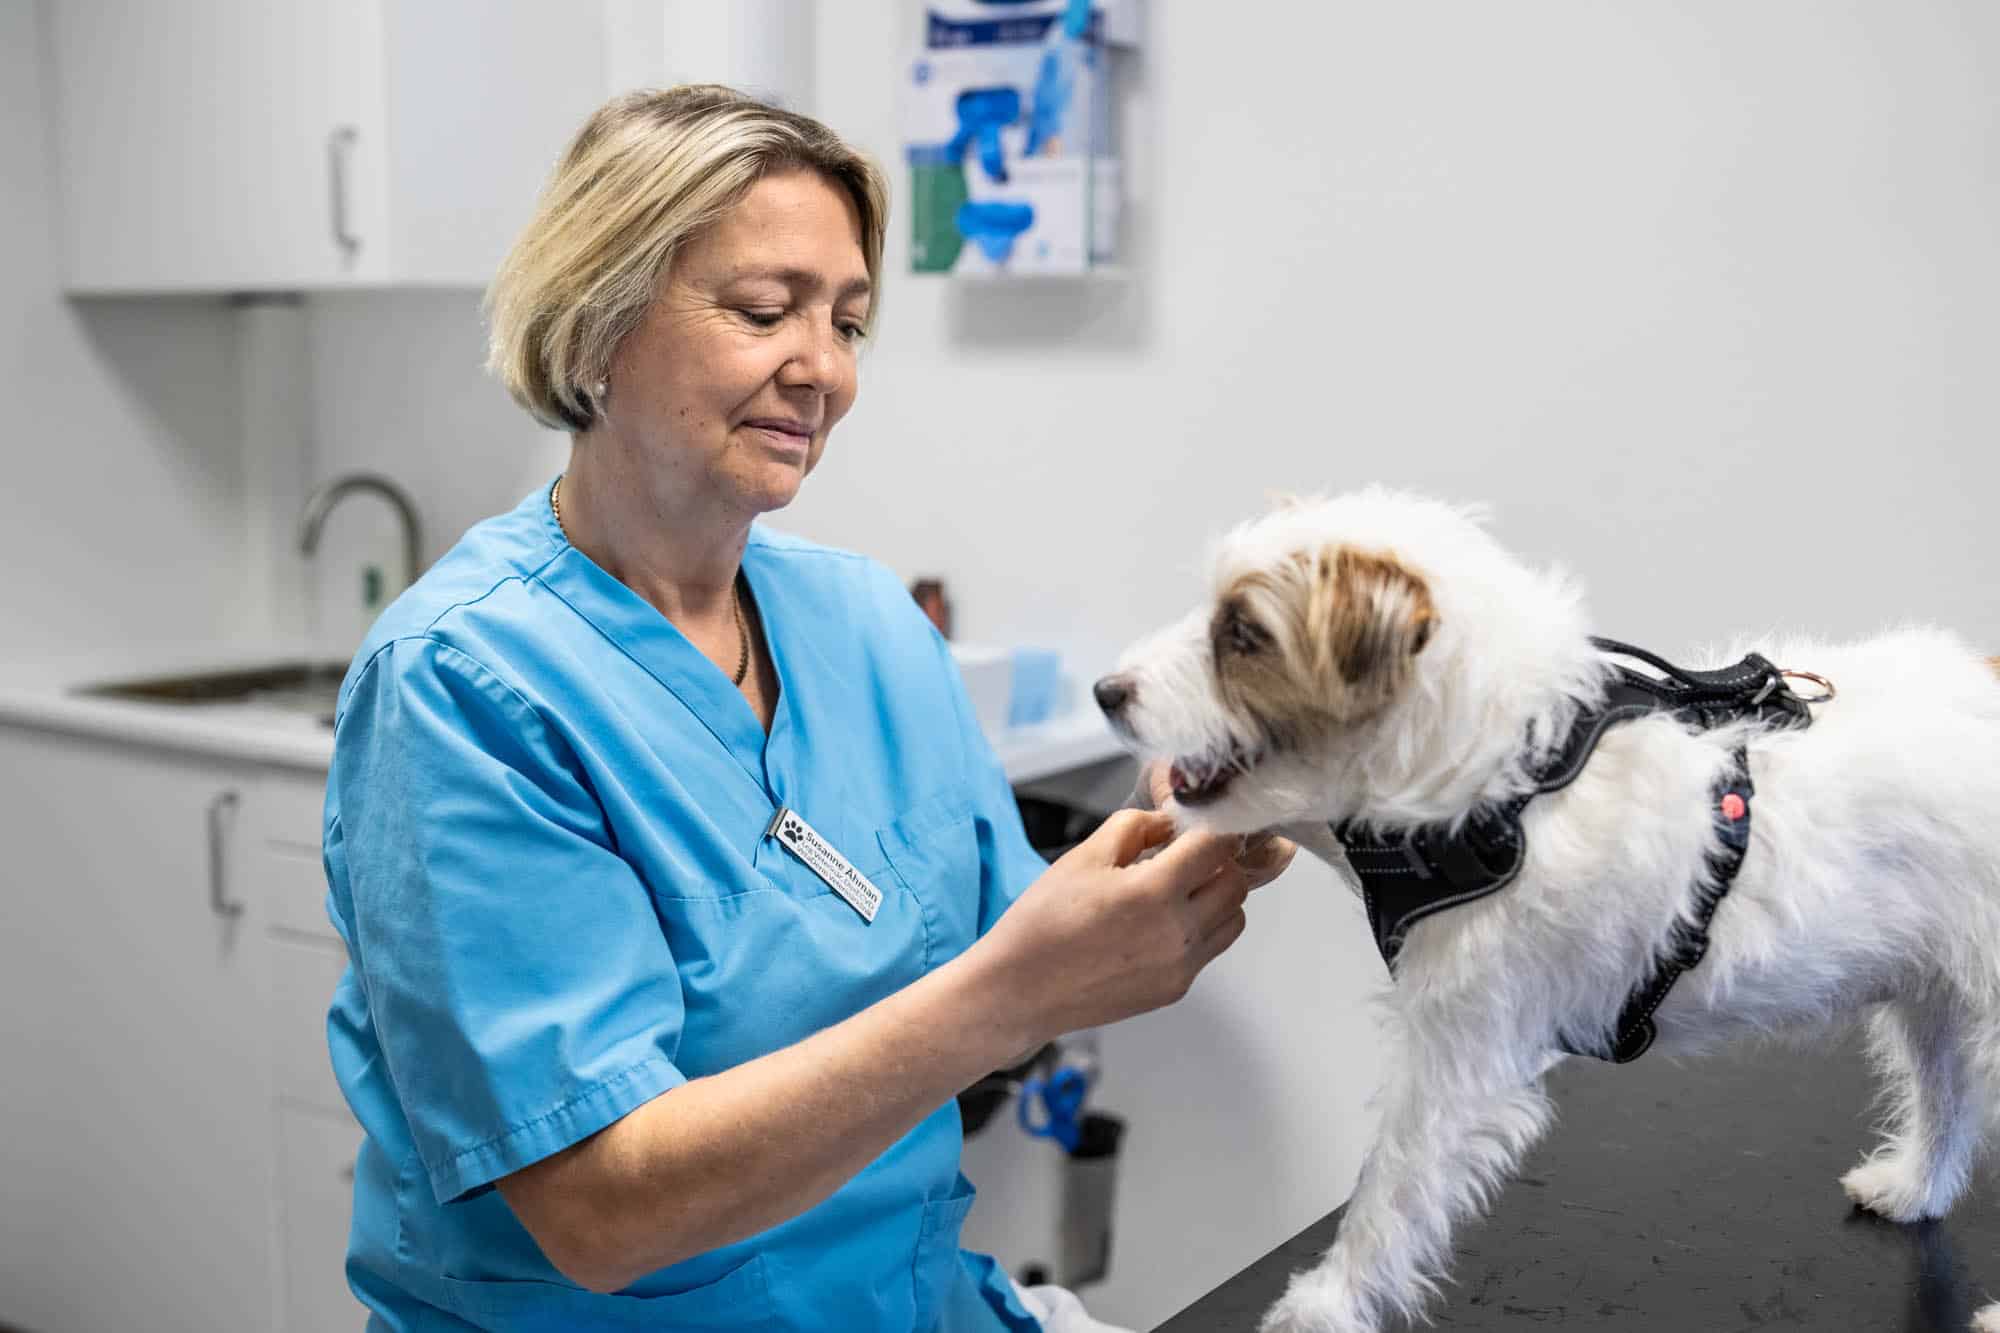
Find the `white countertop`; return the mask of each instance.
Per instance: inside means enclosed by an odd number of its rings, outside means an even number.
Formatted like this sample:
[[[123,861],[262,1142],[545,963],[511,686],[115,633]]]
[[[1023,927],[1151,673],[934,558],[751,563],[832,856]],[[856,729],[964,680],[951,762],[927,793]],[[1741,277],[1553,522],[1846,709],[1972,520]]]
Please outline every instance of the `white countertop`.
[[[281,650],[234,655],[222,661],[183,654],[166,659],[152,658],[144,670],[132,671],[129,663],[103,664],[110,669],[74,666],[13,673],[14,679],[0,679],[0,725],[17,725],[297,769],[327,771],[332,755],[332,730],[313,715],[253,704],[184,704],[137,702],[76,694],[79,686],[110,680],[311,659],[322,655]],[[1115,758],[1125,752],[1095,709],[1082,709],[1034,726],[1007,729],[991,738],[1010,782],[1027,782]]]
[[[329,654],[286,645],[245,644],[218,649],[211,645],[146,647],[144,653],[66,662],[0,671],[0,725],[20,725],[107,740],[325,773],[331,763],[332,731],[313,715],[251,704],[179,704],[133,701],[78,694],[78,688],[99,683],[244,668],[287,662],[329,660]]]

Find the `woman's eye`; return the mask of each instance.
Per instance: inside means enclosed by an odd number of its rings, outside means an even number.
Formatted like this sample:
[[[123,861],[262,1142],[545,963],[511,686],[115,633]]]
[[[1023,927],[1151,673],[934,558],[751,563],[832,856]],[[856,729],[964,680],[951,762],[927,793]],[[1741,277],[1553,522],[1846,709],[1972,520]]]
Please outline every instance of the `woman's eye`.
[[[839,325],[841,333],[850,342],[858,341],[866,337],[865,327],[859,323],[850,322]]]
[[[760,327],[774,327],[783,317],[783,312],[746,309],[740,312],[752,323]]]

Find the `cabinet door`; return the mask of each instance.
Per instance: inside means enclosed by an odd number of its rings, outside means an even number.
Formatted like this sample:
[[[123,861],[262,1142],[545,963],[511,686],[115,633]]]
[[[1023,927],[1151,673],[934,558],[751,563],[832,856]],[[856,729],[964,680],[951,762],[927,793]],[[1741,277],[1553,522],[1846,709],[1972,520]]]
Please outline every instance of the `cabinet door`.
[[[386,271],[386,154],[380,0],[328,4],[287,0],[63,0],[45,7],[53,77],[56,172],[61,188],[69,290],[91,292],[301,288],[377,278]]]
[[[268,1327],[274,1300],[272,1093],[263,1053],[262,953],[254,901],[223,864],[221,880],[212,879],[211,831],[228,845],[243,775],[224,764],[10,727],[0,729],[0,1004],[0,1323],[50,1333],[130,1329],[207,1332]],[[252,904],[231,916],[228,903]]]
[[[348,1244],[355,1161],[364,1133],[346,1113],[326,1114],[287,1105],[278,1108],[279,1184],[283,1276],[282,1333],[357,1333],[366,1323],[367,1311],[356,1301],[346,1283],[343,1267]]]
[[[413,284],[485,287],[532,213],[540,191],[569,140],[607,95],[605,31],[598,4],[494,4],[489,0],[391,0],[385,11],[386,88],[391,117],[389,185],[393,280]]]

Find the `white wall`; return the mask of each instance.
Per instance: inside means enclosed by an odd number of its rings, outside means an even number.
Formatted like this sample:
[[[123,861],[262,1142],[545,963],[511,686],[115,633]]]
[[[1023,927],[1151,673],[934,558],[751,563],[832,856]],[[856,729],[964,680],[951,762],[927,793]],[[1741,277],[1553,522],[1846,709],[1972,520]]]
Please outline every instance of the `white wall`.
[[[478,294],[453,290],[315,295],[308,303],[308,341],[312,356],[311,471],[316,482],[350,471],[380,472],[412,493],[425,526],[424,559],[435,560],[471,523],[510,507],[531,489],[554,478],[568,457],[568,437],[540,429],[481,369],[485,354]],[[360,599],[359,566],[378,563],[392,581],[400,579],[400,531],[386,506],[372,496],[358,495],[344,502],[328,519],[314,575],[319,637],[329,644],[357,645],[370,618]]]
[[[2000,414],[1984,351],[2000,330],[2000,261],[1991,242],[2000,189],[1988,168],[2000,60],[2000,12],[1971,0],[1887,6],[1807,0],[1630,7],[1543,0],[1510,6],[1331,4],[1290,9],[1283,29],[1254,29],[1214,6],[1155,5],[1139,81],[1135,275],[1128,281],[994,286],[906,276],[906,217],[894,216],[884,322],[864,361],[862,398],[784,525],[950,579],[967,634],[1042,637],[1094,660],[1185,606],[1205,539],[1281,490],[1339,489],[1377,480],[1490,504],[1513,547],[1571,567],[1587,584],[1602,629],[1667,648],[1783,621],[1843,634],[1907,616],[1942,620],[2000,642],[1983,509],[1999,469],[1986,445]],[[481,376],[477,297],[453,292],[313,297],[321,474],[363,460],[409,471],[442,546],[462,523],[513,498],[563,454]],[[895,99],[914,7],[880,0],[821,19],[816,109],[902,179]]]
[[[1989,149],[2000,123],[2000,11],[1972,0],[1889,5],[1800,0],[1636,6],[1544,1],[1511,5],[1333,3],[1277,9],[1155,4],[1135,102],[1135,275],[1127,282],[963,287],[905,276],[907,219],[895,216],[884,325],[866,356],[861,401],[783,526],[949,580],[967,636],[1053,642],[1091,665],[1189,602],[1204,541],[1278,490],[1340,489],[1375,480],[1492,504],[1505,540],[1584,579],[1603,631],[1667,650],[1775,624],[1854,634],[1903,618],[1936,619],[2000,645],[1989,512],[2000,476],[1991,446],[2000,415],[1991,349],[2000,345],[2000,188]],[[1339,1201],[1358,1163],[1378,1056],[1363,998],[1382,980],[1354,909],[1310,866],[1254,901],[1251,931],[1180,1006],[1110,1033],[1103,1103],[1130,1116],[1113,1278],[1092,1297],[1105,1316],[1146,1327]],[[318,470],[380,465],[412,482],[439,536],[511,501],[561,463],[560,443],[528,426],[479,375],[476,298],[429,294],[316,301]],[[815,110],[901,176],[895,97],[916,7],[878,3],[821,11]],[[1052,1158],[1001,1129],[974,1143],[969,1162],[987,1197],[967,1236],[1014,1258],[1048,1253],[1033,1227],[1053,1203]]]
[[[219,300],[142,303],[71,303],[59,294],[38,8],[22,0],[0,0],[0,402],[6,403],[7,476],[0,488],[0,564],[7,572],[0,598],[0,669],[135,661],[152,645],[208,645],[234,635],[244,600],[241,555],[242,514],[232,318]]]
[[[1145,62],[1138,277],[1129,285],[1009,291],[906,279],[893,285],[861,400],[829,462],[788,518],[802,530],[950,575],[974,632],[1029,629],[1114,644],[1182,607],[1202,538],[1279,488],[1336,489],[1376,480],[1491,503],[1511,545],[1570,566],[1587,582],[1603,629],[1664,646],[1782,620],[1848,633],[1907,615],[1945,620],[2000,642],[1987,514],[2000,469],[1990,448],[2000,409],[1990,365],[2000,328],[1999,180],[1991,170],[2000,70],[2000,11],[1975,1],[1616,5],[1540,0],[1509,5],[1329,3],[1250,12],[1239,6],[1155,4]],[[820,112],[896,164],[895,85],[879,71],[902,26],[880,5],[821,26]]]

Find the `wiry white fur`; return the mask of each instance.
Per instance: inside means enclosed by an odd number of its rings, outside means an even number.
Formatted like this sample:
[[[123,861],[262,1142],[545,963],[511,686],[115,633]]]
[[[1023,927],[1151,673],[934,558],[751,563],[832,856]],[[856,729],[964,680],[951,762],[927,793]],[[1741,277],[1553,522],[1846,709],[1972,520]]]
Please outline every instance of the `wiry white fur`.
[[[1840,691],[1805,731],[1690,730],[1659,714],[1612,728],[1577,781],[1526,810],[1527,859],[1518,880],[1498,893],[1426,918],[1410,931],[1388,998],[1394,1067],[1380,1098],[1381,1126],[1334,1245],[1317,1268],[1298,1275],[1263,1325],[1272,1333],[1371,1333],[1390,1312],[1417,1317],[1443,1272],[1454,1221],[1482,1207],[1551,1119],[1539,1082],[1563,1044],[1600,1042],[1678,919],[1689,917],[1714,835],[1711,784],[1746,741],[1755,788],[1750,851],[1711,928],[1712,946],[1657,1014],[1661,1050],[1688,1050],[1741,1034],[1808,1028],[1872,1007],[1873,1048],[1888,1090],[1883,1144],[1841,1182],[1854,1202],[1900,1222],[1942,1215],[1966,1184],[2000,1072],[2000,681],[1975,649],[1947,632],[1913,627],[1844,646],[1803,640],[1742,644],[1704,665],[1726,665],[1754,646],[1778,664],[1828,676]],[[1183,812],[1187,824],[1243,832],[1281,825],[1346,873],[1326,823],[1354,818],[1389,829],[1464,820],[1478,804],[1523,789],[1524,738],[1549,745],[1603,688],[1607,663],[1588,643],[1581,601],[1564,579],[1530,570],[1496,545],[1468,512],[1403,495],[1372,491],[1284,510],[1231,533],[1214,557],[1218,590],[1242,572],[1335,544],[1391,553],[1427,582],[1438,621],[1403,690],[1384,710],[1309,752],[1270,754],[1234,780],[1217,802]],[[1135,693],[1119,720],[1139,750],[1168,757],[1248,751],[1255,740],[1217,697],[1206,609],[1131,649],[1119,671]],[[1998,1304],[1981,1313],[1975,1327],[2000,1331]]]

